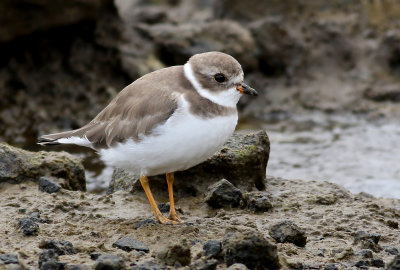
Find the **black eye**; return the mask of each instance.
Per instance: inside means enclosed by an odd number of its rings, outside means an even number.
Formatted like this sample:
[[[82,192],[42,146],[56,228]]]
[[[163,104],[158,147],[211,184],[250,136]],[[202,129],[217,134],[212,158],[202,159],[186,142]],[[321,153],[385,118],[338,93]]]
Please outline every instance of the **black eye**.
[[[216,74],[214,76],[215,81],[219,82],[220,83],[226,82],[225,81],[226,79],[224,75],[220,73]]]

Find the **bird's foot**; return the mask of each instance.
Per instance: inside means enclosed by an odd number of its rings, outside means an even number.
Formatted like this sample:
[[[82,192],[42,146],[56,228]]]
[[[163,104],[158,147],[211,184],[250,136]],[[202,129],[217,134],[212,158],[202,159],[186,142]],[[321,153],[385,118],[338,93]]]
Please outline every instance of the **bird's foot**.
[[[183,222],[176,213],[170,213],[168,217],[168,219],[175,221],[179,223],[183,223]]]
[[[182,222],[179,222],[175,220],[169,219],[163,216],[164,215],[159,215],[157,216],[156,217],[157,221],[162,224],[171,225],[177,225],[181,223]]]

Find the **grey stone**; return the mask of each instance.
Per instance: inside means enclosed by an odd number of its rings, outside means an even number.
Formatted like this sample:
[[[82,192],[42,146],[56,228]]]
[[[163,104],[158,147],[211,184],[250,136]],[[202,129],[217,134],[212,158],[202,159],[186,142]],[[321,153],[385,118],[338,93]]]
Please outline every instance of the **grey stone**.
[[[39,190],[43,192],[51,193],[55,193],[59,191],[61,188],[61,186],[57,183],[51,180],[50,178],[46,177],[40,177],[39,180]]]
[[[62,240],[44,240],[39,243],[39,248],[44,249],[50,249],[55,251],[57,255],[67,255],[76,254],[76,251],[73,246],[71,242]]]
[[[94,267],[95,270],[119,270],[123,269],[124,265],[123,259],[118,256],[110,254],[101,254],[96,260]]]
[[[69,264],[71,265],[66,265],[66,270],[89,270],[92,268],[87,265],[77,264],[78,265],[74,264]]]
[[[388,247],[384,247],[384,251],[392,255],[399,255],[399,251],[396,247],[386,246]]]
[[[0,182],[6,182],[16,184],[32,180],[38,181],[41,176],[51,176],[61,181],[60,185],[65,189],[86,191],[85,174],[81,159],[65,152],[44,152],[46,151],[34,152],[26,151],[9,145],[4,143],[0,143]]]
[[[357,243],[361,241],[362,240],[370,239],[371,240],[377,245],[380,239],[381,235],[376,233],[367,233],[364,231],[358,231],[355,236],[354,238],[354,242]]]
[[[217,240],[208,240],[203,246],[203,250],[206,257],[213,258],[217,257],[220,254],[222,250],[221,241]]]
[[[162,203],[158,204],[158,206],[159,210],[163,213],[169,213],[170,209],[170,204],[168,203]]]
[[[64,270],[66,266],[66,263],[55,261],[49,261],[45,262],[41,265],[40,270]]]
[[[175,173],[174,191],[179,196],[195,196],[199,194],[204,194],[205,190],[211,185],[222,179],[227,179],[234,185],[244,191],[250,191],[255,189],[262,190],[265,188],[266,167],[268,162],[270,145],[268,137],[264,130],[255,133],[245,134],[235,133],[231,137],[223,146],[223,147],[210,158],[204,162],[185,171]],[[126,172],[120,169],[116,169],[113,174],[110,185],[109,192],[120,190],[129,190],[133,192],[142,192],[142,188],[137,176]],[[158,194],[164,194],[166,187],[165,175],[158,175],[160,176],[149,177],[153,193]]]
[[[210,186],[208,189],[205,200],[207,204],[214,208],[231,207],[235,207],[239,206],[242,196],[242,192],[226,179],[223,179],[218,182]]]
[[[300,247],[304,247],[306,244],[307,238],[304,231],[291,221],[283,221],[272,226],[269,231],[270,236],[280,243],[286,243],[284,242],[292,243]]]
[[[162,270],[167,269],[167,267],[162,265],[158,264],[152,260],[148,260],[150,261],[146,261],[133,266],[131,269],[132,270]]]
[[[337,264],[331,263],[326,265],[325,264],[324,270],[339,270],[339,268],[335,265]]]
[[[255,213],[260,213],[270,211],[273,207],[270,199],[265,193],[261,192],[248,192],[243,194],[243,199],[241,203],[242,206],[247,208],[251,211]]]
[[[128,237],[124,237],[116,241],[112,246],[123,250],[129,252],[133,250],[142,251],[148,253],[149,251],[149,249],[144,243],[134,239]]]
[[[235,263],[241,263],[245,265],[250,269],[268,269],[279,269],[280,266],[277,251],[277,247],[266,239],[259,233],[254,231],[248,231],[244,232],[229,233],[224,237],[223,246],[224,262],[229,266]]]
[[[140,228],[146,226],[150,224],[157,224],[157,222],[153,219],[147,219],[142,221],[141,221],[135,224],[135,229],[139,229]]]
[[[359,251],[355,254],[358,256],[362,258],[372,258],[373,256],[373,254],[371,250],[367,249],[363,249]]]
[[[191,261],[191,252],[189,246],[185,243],[181,243],[183,244],[172,244],[165,247],[158,253],[157,257],[166,264],[171,266],[175,266],[177,264],[184,266],[189,265]]]
[[[30,218],[23,218],[19,220],[19,226],[21,229],[24,235],[29,236],[34,236],[38,234],[39,232],[39,225],[36,223]]]
[[[0,261],[1,261],[5,264],[17,264],[19,263],[18,259],[18,255],[16,254],[0,254]]]
[[[385,266],[385,265],[384,261],[380,258],[375,258],[377,259],[372,259],[371,262],[371,266],[379,268],[384,268]]]
[[[200,259],[190,264],[190,269],[193,270],[215,270],[217,266],[218,262],[216,259],[208,259],[210,260],[204,259]]]
[[[386,270],[399,270],[400,268],[400,255],[396,255],[387,265]]]
[[[58,261],[58,254],[52,249],[46,249],[48,250],[44,250],[39,253],[39,258],[38,262],[40,269],[44,264],[49,263],[49,265],[44,267],[48,267],[51,265],[50,263],[57,263]]]

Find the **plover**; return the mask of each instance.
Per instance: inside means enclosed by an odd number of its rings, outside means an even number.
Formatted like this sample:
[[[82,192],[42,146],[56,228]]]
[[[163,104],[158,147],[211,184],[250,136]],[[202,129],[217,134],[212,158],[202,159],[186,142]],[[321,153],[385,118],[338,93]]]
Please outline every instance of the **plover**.
[[[257,96],[257,92],[243,82],[244,76],[242,68],[238,61],[231,56],[220,52],[209,52],[193,55],[184,66],[174,66],[158,70],[143,76],[126,87],[88,124],[75,130],[41,136],[38,143],[42,145],[67,144],[73,144],[88,147],[95,149],[107,165],[121,168],[139,175],[141,184],[147,196],[158,222],[165,224],[177,224],[181,222],[175,211],[173,193],[174,172],[184,170],[194,166],[204,161],[215,153],[233,133],[237,124],[238,116],[236,105],[242,94]],[[164,217],[159,210],[150,190],[148,176],[166,174],[170,204],[169,218]]]

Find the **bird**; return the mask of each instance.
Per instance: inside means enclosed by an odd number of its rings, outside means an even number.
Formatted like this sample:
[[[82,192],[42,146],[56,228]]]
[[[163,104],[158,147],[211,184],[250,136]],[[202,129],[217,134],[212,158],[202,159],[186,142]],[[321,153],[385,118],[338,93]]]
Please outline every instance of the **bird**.
[[[162,224],[179,224],[183,222],[176,212],[173,193],[174,173],[185,170],[203,162],[219,150],[233,133],[238,121],[237,103],[242,95],[258,96],[257,91],[244,83],[244,74],[241,65],[233,56],[220,52],[213,51],[192,55],[185,64],[160,69],[142,76],[120,91],[112,100],[92,121],[78,129],[38,137],[38,144],[43,145],[73,144],[92,148],[99,154],[101,159],[106,165],[116,167],[140,175],[139,179],[158,222]],[[151,192],[148,177],[160,174],[166,174],[170,206],[168,218],[162,215]]]

